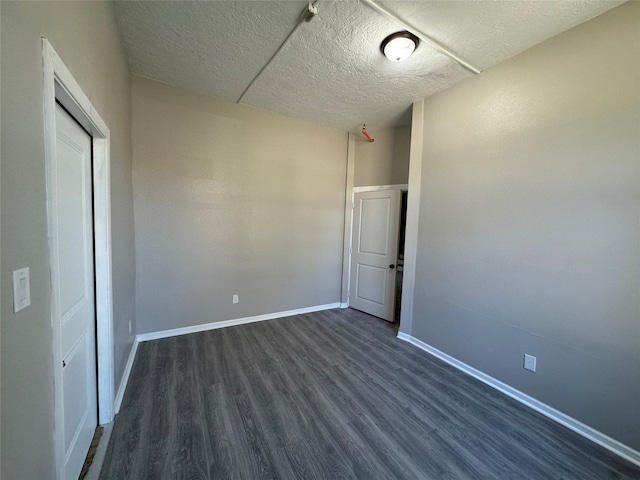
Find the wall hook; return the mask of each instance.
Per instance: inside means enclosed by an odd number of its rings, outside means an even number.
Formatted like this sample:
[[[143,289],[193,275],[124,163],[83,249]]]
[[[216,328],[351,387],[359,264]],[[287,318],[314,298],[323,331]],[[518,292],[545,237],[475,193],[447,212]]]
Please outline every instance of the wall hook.
[[[362,132],[365,137],[370,141],[368,142],[374,142],[374,139],[367,133],[364,123],[363,125]]]

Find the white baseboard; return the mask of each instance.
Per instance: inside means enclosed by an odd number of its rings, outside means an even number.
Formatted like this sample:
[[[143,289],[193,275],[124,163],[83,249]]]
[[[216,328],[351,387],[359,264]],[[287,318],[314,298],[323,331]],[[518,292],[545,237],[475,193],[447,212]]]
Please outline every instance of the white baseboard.
[[[147,333],[136,335],[137,342],[142,342],[176,336],[194,333],[233,326],[292,316],[302,314],[337,308],[341,307],[341,303],[333,303],[280,312],[249,317],[228,320],[192,326]]]
[[[343,309],[344,309],[349,307],[349,303],[348,302],[346,303],[340,303],[340,308]]]
[[[402,332],[398,332],[397,334],[397,338],[407,342],[412,343],[411,341],[412,337],[411,336],[407,334]]]
[[[625,459],[640,466],[640,452],[559,411],[532,397],[470,366],[416,338],[404,333],[398,333],[397,338],[412,344],[501,392],[557,422]]]
[[[135,359],[139,342],[136,336],[134,340],[125,368],[116,396],[115,401],[115,415],[119,412],[131,372],[132,367]]]

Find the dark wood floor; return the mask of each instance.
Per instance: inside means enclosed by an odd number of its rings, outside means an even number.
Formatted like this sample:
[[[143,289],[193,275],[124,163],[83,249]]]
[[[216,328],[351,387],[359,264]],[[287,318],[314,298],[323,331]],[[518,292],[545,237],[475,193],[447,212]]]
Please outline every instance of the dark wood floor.
[[[160,340],[140,344],[121,410],[114,424],[100,479],[339,479],[640,479],[640,469],[420,350],[395,338],[394,326],[350,309],[332,310]]]

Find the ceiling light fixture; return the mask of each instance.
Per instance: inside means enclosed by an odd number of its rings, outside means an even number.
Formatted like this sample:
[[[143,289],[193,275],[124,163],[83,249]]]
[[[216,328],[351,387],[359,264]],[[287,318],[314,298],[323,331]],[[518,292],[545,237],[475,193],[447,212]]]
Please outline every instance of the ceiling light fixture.
[[[390,61],[399,62],[406,60],[414,51],[418,47],[419,40],[417,36],[407,31],[401,31],[390,35],[384,39],[380,47],[382,52]]]

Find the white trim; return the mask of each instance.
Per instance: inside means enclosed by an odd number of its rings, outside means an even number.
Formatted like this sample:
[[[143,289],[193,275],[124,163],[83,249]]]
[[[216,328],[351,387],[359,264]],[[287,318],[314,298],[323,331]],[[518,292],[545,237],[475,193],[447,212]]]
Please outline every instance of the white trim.
[[[142,342],[205,331],[222,328],[269,320],[326,310],[333,309],[342,307],[340,303],[333,303],[292,310],[241,318],[209,323],[186,327],[140,334],[136,335],[136,342]]]
[[[115,399],[115,404],[114,408],[116,414],[119,413],[122,402],[124,395],[129,379],[134,361],[136,356],[139,343],[137,336],[134,340],[125,368]]]
[[[404,191],[408,190],[408,184],[399,184],[395,185],[387,185],[367,186],[363,186],[353,187],[352,192],[354,193],[369,192],[373,191],[394,190],[399,189]]]
[[[343,309],[347,308],[349,307],[349,303],[347,302],[345,303],[340,303],[340,308]]]
[[[47,214],[49,229],[53,224],[51,205],[52,166],[55,159],[56,133],[55,128],[55,107],[57,99],[93,137],[93,184],[96,298],[96,346],[98,369],[98,404],[100,415],[98,423],[102,424],[110,422],[114,415],[113,339],[111,249],[110,172],[110,133],[109,129],[53,48],[46,38],[42,38],[45,158],[47,190]],[[56,319],[58,315],[56,296],[51,295],[54,375],[54,440],[57,478],[64,478],[64,451],[62,427],[63,423],[61,329]],[[49,230],[50,254],[50,267],[54,272],[55,264],[54,251],[51,247],[52,236]]]
[[[347,161],[345,187],[345,211],[344,220],[343,243],[342,275],[341,292],[341,302],[348,305],[349,300],[350,278],[350,256],[351,238],[352,232],[351,228],[353,211],[352,206],[352,191],[354,183],[355,159],[355,146],[356,142],[354,134],[348,132]]]
[[[404,341],[411,343],[411,336],[407,334],[402,332],[398,332],[397,334],[397,338]]]
[[[416,338],[404,333],[398,333],[397,338],[407,342],[438,358],[454,367],[540,413],[610,451],[635,464],[640,466],[640,453],[632,448],[567,415],[560,411],[480,371]]]
[[[409,186],[407,200],[404,255],[400,322],[399,331],[411,334],[415,287],[419,226],[419,213],[421,198],[421,187],[423,147],[424,100],[414,102],[412,109],[412,122],[409,171]]]

